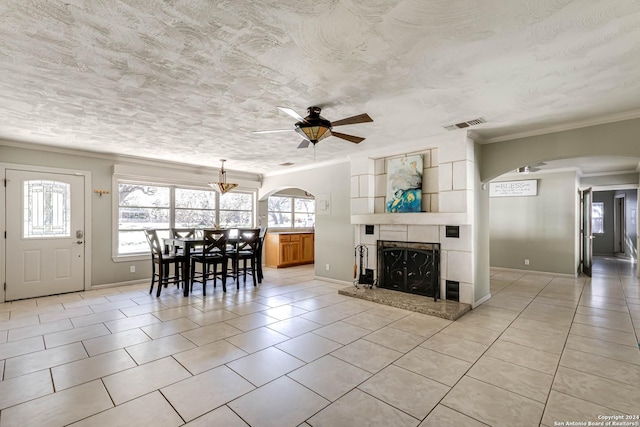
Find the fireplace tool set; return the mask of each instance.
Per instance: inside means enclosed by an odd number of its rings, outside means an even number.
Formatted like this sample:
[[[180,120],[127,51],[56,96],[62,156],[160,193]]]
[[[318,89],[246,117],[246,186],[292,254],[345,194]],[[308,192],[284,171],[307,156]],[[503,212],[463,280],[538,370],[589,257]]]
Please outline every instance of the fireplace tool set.
[[[358,245],[355,249],[354,272],[354,284],[355,288],[359,289],[359,285],[372,289],[376,284],[374,278],[373,269],[368,269],[368,248],[363,245]],[[358,263],[359,265],[359,274],[358,271]]]

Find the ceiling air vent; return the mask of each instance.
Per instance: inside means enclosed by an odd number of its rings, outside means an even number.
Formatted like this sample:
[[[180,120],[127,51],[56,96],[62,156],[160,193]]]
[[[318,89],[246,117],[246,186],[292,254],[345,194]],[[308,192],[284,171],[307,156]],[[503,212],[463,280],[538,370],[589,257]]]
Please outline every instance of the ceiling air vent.
[[[454,130],[468,128],[468,127],[478,125],[486,122],[485,120],[481,118],[477,118],[477,119],[470,120],[468,121],[455,124],[443,127],[447,130]]]

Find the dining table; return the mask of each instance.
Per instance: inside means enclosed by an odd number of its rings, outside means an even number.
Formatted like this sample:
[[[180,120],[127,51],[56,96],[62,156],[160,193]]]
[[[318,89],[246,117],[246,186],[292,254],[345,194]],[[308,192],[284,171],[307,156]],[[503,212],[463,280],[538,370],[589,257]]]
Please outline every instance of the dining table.
[[[173,238],[164,238],[165,253],[169,253],[172,248],[178,248],[183,250],[184,259],[182,266],[184,291],[183,293],[185,297],[188,296],[191,288],[191,258],[190,258],[194,248],[201,247],[205,245],[205,239],[201,237],[177,237]],[[234,245],[238,243],[237,229],[233,229],[229,236],[233,236],[228,239],[228,243]]]

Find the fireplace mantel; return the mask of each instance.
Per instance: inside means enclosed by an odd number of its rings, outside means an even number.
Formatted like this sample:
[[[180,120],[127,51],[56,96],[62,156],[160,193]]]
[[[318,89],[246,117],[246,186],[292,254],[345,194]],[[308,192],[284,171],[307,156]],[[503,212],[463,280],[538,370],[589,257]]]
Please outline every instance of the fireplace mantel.
[[[471,224],[471,217],[466,213],[435,213],[421,212],[419,213],[384,213],[351,215],[351,224],[390,224],[413,225],[467,225]]]

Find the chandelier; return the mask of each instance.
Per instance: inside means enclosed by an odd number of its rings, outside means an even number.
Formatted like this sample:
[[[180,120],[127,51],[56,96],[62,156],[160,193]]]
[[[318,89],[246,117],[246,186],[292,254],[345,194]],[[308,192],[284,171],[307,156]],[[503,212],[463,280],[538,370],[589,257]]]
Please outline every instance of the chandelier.
[[[227,160],[221,159],[222,165],[219,174],[219,178],[218,182],[209,182],[208,185],[218,192],[224,194],[238,187],[238,184],[234,183],[226,183],[226,173],[224,169],[224,162]]]

